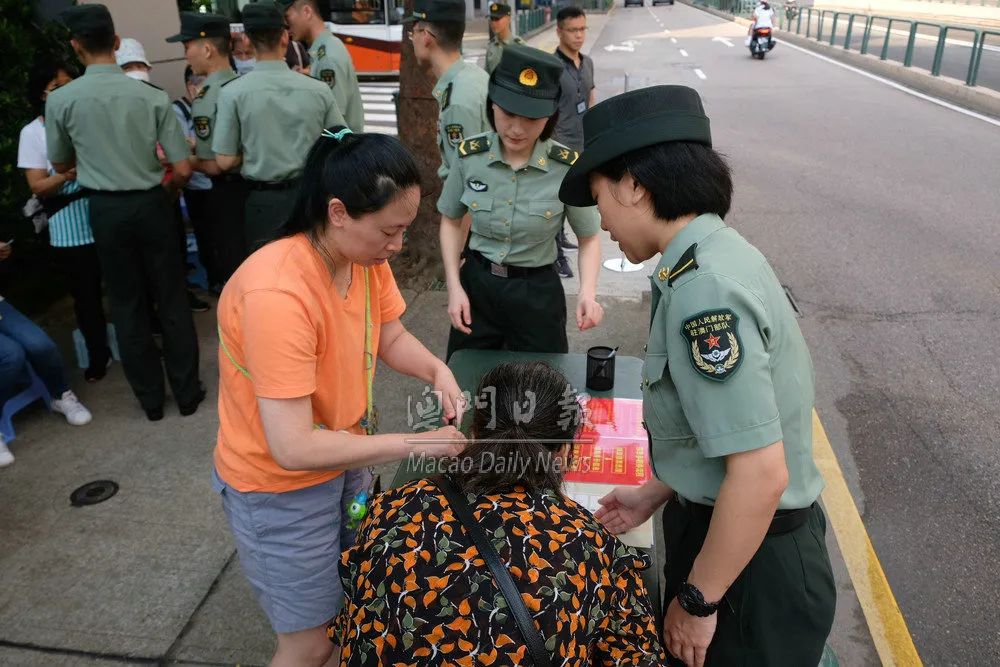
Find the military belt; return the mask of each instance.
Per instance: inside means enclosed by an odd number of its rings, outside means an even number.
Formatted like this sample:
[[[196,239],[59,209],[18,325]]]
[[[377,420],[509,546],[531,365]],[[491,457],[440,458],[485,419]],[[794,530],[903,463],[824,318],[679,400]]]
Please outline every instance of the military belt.
[[[492,275],[504,278],[520,278],[527,277],[542,273],[554,271],[554,266],[550,264],[538,267],[524,267],[507,265],[494,263],[478,251],[470,250],[469,255],[478,264],[489,270]]]
[[[281,191],[290,189],[296,187],[299,182],[299,178],[283,181],[258,181],[247,179],[250,189],[257,191]]]
[[[781,510],[776,511],[766,535],[777,535],[791,532],[805,524],[815,504],[814,503],[808,507],[799,509]],[[689,512],[695,520],[702,522],[706,524],[710,522],[715,507],[694,502],[677,495],[678,503]]]

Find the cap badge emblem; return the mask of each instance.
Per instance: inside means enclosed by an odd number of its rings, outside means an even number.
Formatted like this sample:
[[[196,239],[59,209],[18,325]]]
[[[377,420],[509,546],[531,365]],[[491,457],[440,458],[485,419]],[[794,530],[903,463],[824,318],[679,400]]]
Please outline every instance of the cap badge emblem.
[[[538,76],[535,70],[529,67],[522,70],[519,76],[519,83],[528,87],[535,87],[538,83]]]

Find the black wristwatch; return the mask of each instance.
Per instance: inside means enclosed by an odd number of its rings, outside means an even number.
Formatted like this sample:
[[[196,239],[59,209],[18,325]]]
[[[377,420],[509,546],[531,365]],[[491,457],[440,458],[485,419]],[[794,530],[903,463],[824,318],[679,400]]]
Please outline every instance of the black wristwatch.
[[[681,584],[676,596],[681,608],[691,615],[699,617],[708,617],[715,613],[719,608],[721,601],[714,603],[710,603],[706,602],[702,593],[698,588],[686,581]]]

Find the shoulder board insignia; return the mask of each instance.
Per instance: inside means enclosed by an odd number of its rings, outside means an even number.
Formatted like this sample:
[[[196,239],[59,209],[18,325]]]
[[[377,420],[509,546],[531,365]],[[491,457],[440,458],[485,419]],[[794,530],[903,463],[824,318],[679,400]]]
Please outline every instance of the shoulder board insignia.
[[[697,247],[697,243],[690,246],[682,255],[676,264],[670,270],[667,276],[667,284],[669,288],[673,283],[678,277],[691,270],[697,270],[699,266],[695,258],[695,252]]]
[[[323,59],[326,55],[326,46],[322,44],[317,51],[317,59]]]
[[[488,138],[484,137],[479,137],[462,141],[458,147],[458,151],[461,157],[467,157],[470,155],[486,152],[490,147],[490,142]]]
[[[453,82],[448,84],[448,85],[443,92],[440,99],[440,108],[442,111],[448,108],[450,104],[451,96],[453,88]]]
[[[514,43],[519,44],[527,44],[527,42],[519,36],[515,36],[513,40]]]
[[[195,99],[202,99],[206,94],[210,88],[210,85],[206,85],[201,88],[201,89]]]
[[[572,166],[578,159],[580,155],[579,152],[560,145],[554,145],[549,152],[548,158]]]
[[[163,91],[165,89],[163,89],[158,86],[147,81],[143,80],[140,79],[141,82],[157,90]]]

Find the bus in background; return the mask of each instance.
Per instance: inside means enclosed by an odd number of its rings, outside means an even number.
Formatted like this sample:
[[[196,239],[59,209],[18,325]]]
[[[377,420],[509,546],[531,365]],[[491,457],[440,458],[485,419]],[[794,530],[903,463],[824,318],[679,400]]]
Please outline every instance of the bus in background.
[[[402,19],[404,15],[403,0],[329,0],[331,21],[327,23],[332,32],[342,40],[350,53],[359,77],[395,77],[399,75],[402,34]]]

